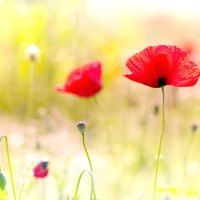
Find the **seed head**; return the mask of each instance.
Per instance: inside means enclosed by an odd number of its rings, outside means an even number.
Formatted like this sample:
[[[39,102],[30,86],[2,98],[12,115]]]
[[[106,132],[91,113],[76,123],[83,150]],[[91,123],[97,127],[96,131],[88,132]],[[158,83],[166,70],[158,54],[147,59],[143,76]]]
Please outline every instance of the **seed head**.
[[[77,125],[78,128],[81,133],[84,134],[87,126],[87,123],[85,122],[79,122]]]

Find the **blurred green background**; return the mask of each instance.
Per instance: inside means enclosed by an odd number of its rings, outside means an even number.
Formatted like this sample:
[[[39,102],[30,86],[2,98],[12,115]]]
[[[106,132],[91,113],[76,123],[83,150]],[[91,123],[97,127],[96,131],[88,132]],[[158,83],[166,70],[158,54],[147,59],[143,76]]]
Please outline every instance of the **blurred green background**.
[[[195,61],[199,64],[200,32],[199,20],[198,1],[170,1],[92,0],[0,0],[0,128],[2,133],[8,134],[14,171],[15,185],[19,186],[24,173],[30,160],[36,162],[45,157],[49,158],[50,166],[50,173],[44,182],[29,177],[22,199],[39,200],[72,199],[78,177],[81,171],[88,167],[86,158],[81,143],[81,138],[76,127],[77,122],[85,120],[88,124],[86,140],[93,163],[96,189],[98,200],[128,200],[151,199],[153,183],[155,159],[161,128],[161,90],[149,88],[126,79],[121,75],[126,71],[125,64],[128,57],[148,46],[162,44],[176,45],[189,52]],[[200,83],[191,88],[180,88],[166,87],[166,127],[162,152],[162,157],[158,179],[158,199],[200,199],[200,194],[200,137],[198,129],[194,134],[191,128],[193,124],[199,125],[200,107]],[[103,65],[103,89],[96,97],[97,105],[93,98],[83,99],[72,95],[60,94],[55,91],[55,85],[63,83],[71,70],[80,65],[96,59],[101,60]],[[89,199],[90,178],[86,176],[80,189],[80,200]],[[27,50],[32,45],[36,45],[39,51],[37,59],[33,62],[28,55]],[[1,166],[7,173],[7,167],[3,145],[1,145]],[[43,191],[45,187],[45,199],[42,195]]]

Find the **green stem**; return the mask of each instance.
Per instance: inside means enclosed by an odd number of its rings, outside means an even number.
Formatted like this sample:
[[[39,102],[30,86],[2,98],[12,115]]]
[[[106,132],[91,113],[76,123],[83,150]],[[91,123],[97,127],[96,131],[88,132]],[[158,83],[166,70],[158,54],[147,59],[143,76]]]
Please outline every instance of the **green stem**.
[[[93,172],[93,169],[91,160],[86,146],[85,141],[85,135],[86,134],[82,133],[82,141],[84,148],[88,161],[90,168],[91,172]],[[93,182],[93,188],[94,200],[96,200],[96,194],[94,184]]]
[[[7,156],[8,165],[10,176],[11,183],[13,194],[13,196],[14,200],[16,200],[16,194],[14,184],[12,170],[10,158],[9,153],[8,140],[6,135],[1,135],[0,139],[0,143],[3,138],[5,139],[6,152]]]
[[[91,172],[87,170],[86,170],[82,171],[82,172],[79,176],[78,181],[76,186],[76,190],[75,191],[73,200],[77,200],[78,190],[79,190],[80,182],[84,173],[86,173],[86,172],[90,174],[91,180],[91,189],[90,200],[92,200],[92,194],[94,191],[94,185],[93,176]]]
[[[82,141],[86,155],[89,163],[90,169],[93,173],[93,169],[91,160],[86,146],[85,141],[85,136],[86,135],[82,134]]]
[[[18,199],[19,200],[21,199],[23,188],[24,190],[25,181],[23,181],[22,185],[21,185],[19,194]]]
[[[162,143],[164,132],[165,124],[165,120],[164,105],[164,87],[162,87],[162,128],[159,144],[158,149],[158,153],[156,163],[155,173],[154,184],[153,200],[155,200],[156,196],[156,194],[157,180],[159,165],[160,155],[161,153]]]
[[[22,195],[23,190],[25,185],[25,183],[29,175],[29,173],[30,169],[31,171],[32,165],[31,163],[26,169],[26,173],[24,174],[23,181],[19,189],[19,194],[17,200],[20,200]]]

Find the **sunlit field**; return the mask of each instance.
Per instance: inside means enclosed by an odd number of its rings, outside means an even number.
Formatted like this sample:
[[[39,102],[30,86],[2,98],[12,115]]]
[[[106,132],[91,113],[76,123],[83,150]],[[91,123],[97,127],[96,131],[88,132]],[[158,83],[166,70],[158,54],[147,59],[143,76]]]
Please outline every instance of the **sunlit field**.
[[[161,75],[158,85],[150,88],[148,84],[154,75],[146,73],[144,79],[138,76],[136,81],[123,76],[131,73],[126,64],[128,59],[137,53],[150,46],[171,45],[178,47],[191,59],[185,64],[186,68],[192,65],[200,69],[200,26],[199,1],[186,2],[177,0],[172,1],[91,0],[0,0],[0,131],[2,135],[0,139],[0,200],[200,200],[200,82],[182,85],[182,80],[168,82]],[[80,83],[75,86],[73,81],[82,73],[75,70],[86,66],[101,70],[93,73]],[[168,61],[161,51],[159,59],[152,61],[152,67],[162,64],[160,74],[165,73],[163,69]],[[186,76],[192,81],[194,74],[187,71],[178,73],[178,68],[173,73],[179,77]],[[130,65],[141,62],[136,59],[131,61]],[[160,137],[163,132],[161,148],[159,153]],[[185,59],[180,56],[177,66]],[[73,87],[68,90],[69,78]],[[164,91],[164,107],[163,104],[163,89]],[[86,80],[90,82],[85,87]],[[145,65],[146,59],[141,61]]]

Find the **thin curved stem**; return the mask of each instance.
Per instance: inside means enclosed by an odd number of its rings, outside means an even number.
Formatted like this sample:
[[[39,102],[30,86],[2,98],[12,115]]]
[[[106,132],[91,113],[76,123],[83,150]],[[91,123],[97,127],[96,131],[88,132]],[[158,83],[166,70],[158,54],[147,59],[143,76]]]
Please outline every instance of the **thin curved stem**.
[[[22,195],[23,190],[25,185],[25,181],[27,174],[26,174],[24,178],[22,179],[24,179],[22,185],[20,186],[19,193],[17,200],[20,200]]]
[[[11,183],[13,195],[14,200],[16,200],[16,194],[14,184],[12,170],[11,164],[10,157],[9,153],[8,140],[6,135],[1,135],[0,139],[0,143],[1,141],[4,137],[5,141],[6,150],[8,165],[9,171]]]
[[[23,189],[24,189],[25,182],[23,180],[23,182],[20,188],[18,199],[19,200],[21,199]]]
[[[79,176],[78,181],[76,186],[76,190],[75,191],[73,200],[77,200],[78,190],[79,190],[80,182],[84,173],[89,173],[91,178],[91,189],[90,200],[92,200],[92,196],[94,189],[94,183],[93,176],[91,172],[87,170],[84,170],[84,172],[83,170]]]
[[[159,163],[161,151],[163,138],[165,125],[165,119],[164,104],[164,87],[160,87],[162,88],[162,128],[159,144],[158,149],[158,153],[156,163],[155,173],[154,184],[153,199],[154,200],[155,200],[156,196],[157,179],[158,175]]]
[[[30,164],[26,169],[26,173],[24,174],[23,181],[19,189],[19,194],[17,200],[20,200],[21,199],[22,193],[23,192],[26,181],[29,175],[29,171],[31,170],[32,164],[31,162]]]
[[[93,173],[93,169],[91,160],[86,146],[85,141],[85,136],[86,135],[82,134],[82,141],[84,148],[88,161],[90,168],[90,169]]]
[[[91,160],[88,152],[87,147],[85,143],[85,135],[86,134],[82,133],[82,141],[84,148],[88,161],[90,168],[91,172],[93,172],[93,169]],[[93,181],[93,188],[94,200],[96,200],[96,195],[94,183]]]

